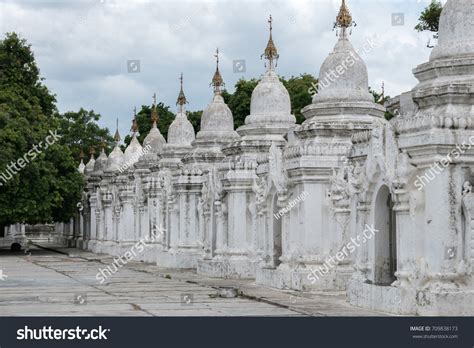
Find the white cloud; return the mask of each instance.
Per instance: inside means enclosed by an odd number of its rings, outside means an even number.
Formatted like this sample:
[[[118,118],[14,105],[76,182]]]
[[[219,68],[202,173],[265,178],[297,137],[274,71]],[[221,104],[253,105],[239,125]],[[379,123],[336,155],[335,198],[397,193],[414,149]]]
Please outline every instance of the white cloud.
[[[287,77],[304,73],[318,74],[320,65],[332,49],[337,39],[332,29],[340,0],[298,0],[226,1],[114,1],[110,0],[52,1],[23,0],[0,2],[0,28],[1,32],[18,31],[32,44],[44,81],[57,96],[60,111],[74,110],[82,107],[95,110],[103,115],[102,124],[114,129],[116,116],[120,118],[121,132],[128,132],[133,107],[151,103],[151,95],[156,91],[163,102],[174,107],[179,86],[178,77],[182,71],[185,75],[185,91],[191,103],[189,110],[203,109],[210,101],[212,93],[209,84],[215,68],[214,51],[218,46],[221,53],[221,70],[228,87],[232,87],[239,78],[259,77],[264,69],[260,56],[268,38],[268,15],[272,14],[274,21],[274,39],[280,54],[278,73]],[[420,13],[428,1],[348,0],[356,25],[351,39],[355,47],[360,47],[367,37],[377,36],[379,46],[364,57],[368,67],[371,86],[378,90],[384,80],[387,94],[393,96],[412,88],[416,83],[411,71],[418,64],[427,61],[430,51],[426,46],[426,37],[413,31]],[[234,59],[246,59],[247,73],[233,74],[232,63]],[[140,59],[142,72],[133,75],[127,72],[128,59]],[[405,13],[405,26],[392,26],[390,15],[395,12]]]

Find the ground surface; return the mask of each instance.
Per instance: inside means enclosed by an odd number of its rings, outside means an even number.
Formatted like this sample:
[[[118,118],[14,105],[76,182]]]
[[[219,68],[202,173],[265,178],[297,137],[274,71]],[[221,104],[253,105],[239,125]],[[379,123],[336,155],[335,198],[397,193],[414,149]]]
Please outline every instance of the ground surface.
[[[0,316],[375,316],[383,314],[352,307],[346,302],[344,293],[303,294],[298,292],[275,290],[256,285],[252,280],[227,280],[204,277],[191,270],[184,271],[160,268],[154,265],[137,262],[132,262],[121,268],[102,285],[96,279],[97,271],[112,264],[113,258],[107,255],[99,255],[74,249],[63,249],[48,245],[49,250],[32,248],[30,253],[0,250]],[[218,289],[224,287],[238,288],[239,296],[234,298],[222,298],[217,295]]]

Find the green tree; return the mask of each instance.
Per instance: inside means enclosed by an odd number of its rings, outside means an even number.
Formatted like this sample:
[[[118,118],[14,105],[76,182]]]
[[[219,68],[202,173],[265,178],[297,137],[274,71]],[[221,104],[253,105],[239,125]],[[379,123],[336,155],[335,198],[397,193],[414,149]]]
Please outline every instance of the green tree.
[[[250,106],[252,93],[258,83],[258,79],[249,79],[251,80],[240,79],[235,86],[235,92],[231,94],[228,91],[224,90],[222,94],[225,101],[231,110],[234,118],[234,123],[235,129],[245,124],[245,119],[250,113]],[[283,77],[279,78],[290,94],[291,110],[297,119],[297,123],[302,123],[305,119],[301,112],[301,110],[312,102],[312,96],[309,90],[312,86],[316,85],[317,81],[311,74],[303,74],[297,77],[292,76],[291,78],[287,80]]]
[[[292,112],[295,116],[298,124],[304,123],[305,118],[300,111],[304,108],[312,103],[312,96],[309,90],[317,84],[317,80],[312,75],[308,74],[301,74],[300,76],[296,77],[293,76],[287,80],[283,78],[281,79],[288,91],[290,96],[291,104],[292,108]]]
[[[374,99],[374,102],[380,104],[380,105],[384,105],[387,100],[391,98],[389,96],[385,96],[383,92],[380,92],[380,93],[373,89],[369,86],[369,92],[373,95]]]
[[[55,103],[55,97],[42,82],[30,45],[15,33],[7,33],[0,43],[0,144],[0,172],[3,176],[0,180],[0,226],[19,222],[32,224],[56,221],[68,221],[76,212],[76,204],[80,198],[82,186],[82,177],[77,170],[77,163],[74,159],[68,146],[63,145],[58,138],[63,135],[59,133],[61,122]],[[50,144],[46,145],[48,135]],[[57,137],[51,137],[56,133]]]
[[[385,102],[390,99],[390,96],[386,96],[385,97],[384,92],[380,92],[380,93],[376,91],[369,86],[369,92],[373,95],[374,99],[374,102],[384,106]],[[388,121],[389,120],[395,116],[391,113],[392,112],[386,111],[385,113],[385,117]]]
[[[152,127],[151,114],[152,110],[152,106],[143,105],[137,115],[138,130],[139,134],[138,140],[143,144],[143,141],[148,134]],[[172,113],[169,106],[165,106],[163,103],[159,102],[157,105],[157,110],[159,117],[158,121],[157,126],[163,136],[167,139],[168,128],[175,118],[175,114]],[[131,136],[130,134],[125,137],[124,141],[127,147],[131,140]],[[132,120],[131,118],[130,125],[131,125]]]
[[[197,111],[188,111],[187,114],[189,120],[193,126],[196,134],[199,132],[200,128],[200,124],[203,111],[201,110]]]
[[[61,142],[69,147],[70,150],[74,159],[78,159],[82,147],[85,156],[84,161],[87,163],[91,146],[98,150],[102,142],[105,142],[109,150],[113,148],[115,144],[112,136],[107,128],[102,128],[97,124],[101,116],[92,110],[90,112],[82,108],[77,112],[67,112],[61,115],[60,122],[60,132],[63,136]]]
[[[231,110],[234,118],[234,128],[236,129],[245,124],[245,119],[250,113],[250,105],[252,93],[259,82],[255,79],[247,80],[241,79],[235,84],[235,92],[232,94],[227,93],[225,90],[223,94],[224,99]]]
[[[438,0],[433,0],[430,4],[421,14],[419,18],[419,23],[415,26],[415,30],[419,32],[426,31],[430,31],[434,33],[436,38],[439,30],[439,22],[442,10],[442,3]]]

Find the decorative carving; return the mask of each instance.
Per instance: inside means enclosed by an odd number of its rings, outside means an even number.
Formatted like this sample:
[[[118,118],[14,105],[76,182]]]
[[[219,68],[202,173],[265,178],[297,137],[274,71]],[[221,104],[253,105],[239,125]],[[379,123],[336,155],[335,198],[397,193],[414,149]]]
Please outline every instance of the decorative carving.
[[[347,201],[351,196],[351,187],[347,173],[348,171],[347,167],[337,169],[333,167],[333,175],[330,180],[330,193],[329,198],[330,196],[331,201],[335,202],[340,201]]]
[[[174,195],[172,181],[172,175],[170,170],[166,169],[159,172],[157,181],[156,186],[161,188],[161,194],[159,198],[160,204],[163,210],[164,210],[167,204],[174,204]]]
[[[203,214],[205,214],[209,213],[210,209],[210,205],[211,195],[209,187],[211,180],[211,175],[212,174],[208,173],[208,181],[204,181],[202,185],[201,194],[198,204],[198,209],[202,209]]]
[[[360,163],[356,162],[355,166],[349,166],[350,170],[348,172],[348,176],[349,188],[350,196],[361,193],[367,190],[367,181],[365,177],[365,173],[363,169],[359,164]]]
[[[225,192],[223,186],[221,178],[220,179],[218,169],[214,167],[212,171],[212,175],[210,176],[212,180],[214,196],[215,201],[222,201],[223,197],[225,196]]]
[[[269,176],[273,183],[276,189],[278,195],[279,201],[283,201],[287,198],[287,194],[288,188],[287,189],[288,179],[285,170],[284,171],[283,154],[281,148],[277,147],[274,141],[270,147],[269,160]]]
[[[465,197],[470,194],[472,193],[472,186],[470,182],[468,181],[466,181],[463,185],[463,187],[462,196]]]
[[[253,191],[256,195],[256,199],[255,204],[256,204],[257,212],[262,212],[270,190],[269,179],[267,176],[262,176],[264,177],[259,177],[254,180],[253,187]]]
[[[107,188],[103,188],[102,190],[101,188],[102,194],[102,203],[104,207],[110,207],[113,201],[113,195],[111,191]]]
[[[376,126],[372,131],[371,141],[367,157],[366,168],[366,177],[369,182],[374,182],[378,174],[383,176],[387,173],[386,165],[384,161],[384,130],[382,126]]]
[[[397,156],[396,162],[395,175],[395,182],[399,185],[407,185],[411,178],[416,172],[416,167],[410,163],[410,158],[406,150],[402,150]]]
[[[474,128],[474,123],[470,117],[451,117],[440,115],[424,114],[418,113],[417,115],[407,118],[399,118],[393,122],[394,126],[398,133],[411,133],[426,130],[432,131],[435,129],[458,129],[463,130],[467,129],[469,130]]]

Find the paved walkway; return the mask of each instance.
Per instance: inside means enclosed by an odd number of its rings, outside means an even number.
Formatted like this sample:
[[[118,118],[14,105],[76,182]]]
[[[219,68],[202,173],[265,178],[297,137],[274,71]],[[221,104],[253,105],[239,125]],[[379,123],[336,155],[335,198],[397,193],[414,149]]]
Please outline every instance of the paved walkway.
[[[249,280],[231,280],[215,279],[202,276],[191,270],[164,269],[154,265],[137,262],[131,262],[121,268],[102,285],[95,279],[98,270],[112,264],[113,260],[110,255],[96,254],[75,249],[65,249],[51,246],[49,250],[33,248],[30,254],[0,250],[0,316],[375,316],[383,314],[352,307],[346,302],[344,293],[328,293],[308,294],[292,291],[281,291],[260,286]],[[238,289],[238,297],[226,298],[219,296],[218,288],[229,287]]]

